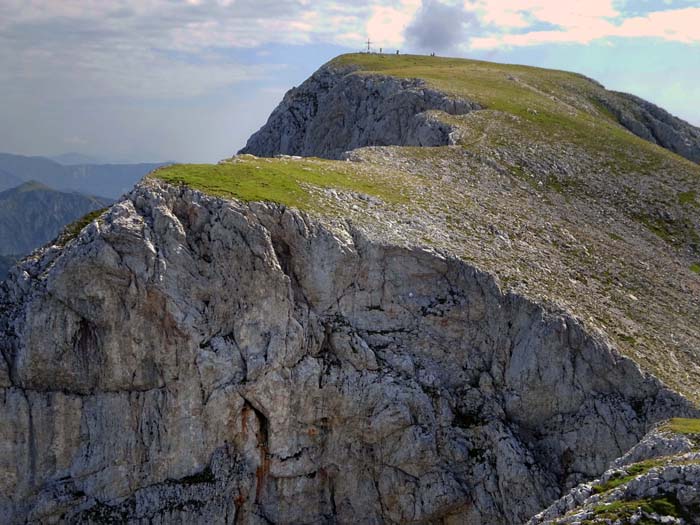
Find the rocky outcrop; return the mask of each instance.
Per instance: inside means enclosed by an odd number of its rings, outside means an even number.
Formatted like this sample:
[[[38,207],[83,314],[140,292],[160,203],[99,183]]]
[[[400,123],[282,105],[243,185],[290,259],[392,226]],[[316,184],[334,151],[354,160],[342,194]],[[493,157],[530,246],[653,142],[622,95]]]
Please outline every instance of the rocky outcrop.
[[[636,446],[620,459],[616,460],[600,479],[580,485],[547,509],[529,521],[528,525],[552,524],[605,523],[633,523],[700,524],[700,453],[698,449],[698,441],[684,435],[657,428],[652,431]]]
[[[672,115],[665,110],[645,100],[630,94],[618,92],[605,92],[603,96],[599,96],[599,102],[612,112],[616,119],[626,128],[637,136],[668,149],[694,162],[700,162],[700,129],[679,118]]]
[[[0,521],[4,523],[457,523],[520,524],[580,482],[602,474],[609,463],[635,445],[654,422],[669,416],[696,413],[684,399],[665,388],[568,314],[501,291],[490,276],[449,255],[422,248],[388,245],[346,222],[321,221],[278,205],[223,200],[149,179],[62,249],[48,248],[15,269],[0,293]]]
[[[424,81],[417,79],[401,79],[387,76],[362,74],[348,67],[342,67],[329,64],[321,68],[300,86],[289,91],[263,127],[250,137],[245,147],[240,152],[266,157],[282,154],[340,159],[346,151],[366,146],[402,145],[407,146],[439,146],[451,144],[452,126],[435,116],[437,111],[453,115],[461,115],[481,108],[477,103],[453,97],[428,87]]]

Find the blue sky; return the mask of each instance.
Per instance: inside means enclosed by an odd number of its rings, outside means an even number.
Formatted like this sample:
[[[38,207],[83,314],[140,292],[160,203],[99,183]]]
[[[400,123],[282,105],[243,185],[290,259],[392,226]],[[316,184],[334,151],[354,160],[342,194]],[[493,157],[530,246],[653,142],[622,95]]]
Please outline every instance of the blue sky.
[[[212,162],[234,154],[264,121],[287,89],[302,82],[322,63],[339,54],[360,49],[367,36],[384,49],[457,56],[572,70],[594,77],[609,88],[634,93],[660,105],[693,124],[700,125],[700,5],[697,0],[589,0],[585,2],[558,0],[373,0],[362,3],[295,0],[1,0],[0,5],[0,121],[0,151],[50,155],[72,150],[112,161],[165,160]]]

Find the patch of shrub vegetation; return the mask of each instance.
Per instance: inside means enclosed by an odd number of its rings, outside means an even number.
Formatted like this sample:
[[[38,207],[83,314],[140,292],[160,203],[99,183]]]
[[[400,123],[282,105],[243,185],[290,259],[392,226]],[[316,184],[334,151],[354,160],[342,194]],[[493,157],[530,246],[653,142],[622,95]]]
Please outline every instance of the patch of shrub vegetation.
[[[597,506],[593,509],[596,518],[614,520],[626,520],[633,516],[639,509],[648,514],[657,514],[661,516],[669,516],[677,518],[683,518],[683,511],[673,495],[667,495],[659,497],[639,500],[627,501],[621,500]],[[644,521],[640,521],[636,523],[644,523]]]
[[[647,472],[653,468],[663,464],[663,461],[659,460],[648,460],[631,465],[623,470],[614,474],[607,482],[592,486],[594,493],[602,493],[607,492],[634,479],[634,478]]]

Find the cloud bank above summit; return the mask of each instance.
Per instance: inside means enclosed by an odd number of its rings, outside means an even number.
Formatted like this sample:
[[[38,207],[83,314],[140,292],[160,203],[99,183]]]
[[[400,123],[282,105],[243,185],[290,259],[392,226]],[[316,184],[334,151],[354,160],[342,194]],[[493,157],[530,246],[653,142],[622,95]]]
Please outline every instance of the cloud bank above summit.
[[[144,156],[188,160],[213,160],[234,151],[264,120],[285,89],[301,81],[322,62],[339,53],[363,49],[367,38],[387,52],[432,52],[577,70],[642,96],[656,95],[655,101],[696,124],[700,123],[700,110],[689,107],[698,96],[700,62],[700,9],[695,2],[665,0],[564,2],[545,0],[375,0],[351,5],[335,1],[285,0],[125,0],[110,2],[76,0],[4,0],[0,5],[0,62],[4,71],[0,83],[5,103],[0,109],[0,118],[13,124],[0,133],[3,149],[24,153],[56,154],[81,147],[82,153],[144,161]],[[614,59],[624,64],[610,67],[610,48],[615,48]]]

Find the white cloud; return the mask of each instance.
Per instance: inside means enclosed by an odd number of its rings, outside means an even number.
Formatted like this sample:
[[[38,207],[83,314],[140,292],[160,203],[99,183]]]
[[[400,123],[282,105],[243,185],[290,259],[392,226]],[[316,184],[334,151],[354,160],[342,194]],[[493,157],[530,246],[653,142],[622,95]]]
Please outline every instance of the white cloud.
[[[194,52],[212,46],[244,48],[274,43],[290,44],[321,43],[345,44],[349,35],[364,35],[393,45],[403,43],[402,33],[421,4],[421,0],[373,0],[363,3],[350,5],[344,2],[334,1],[311,2],[307,0],[117,0],[110,2],[95,0],[4,0],[0,6],[0,30],[41,25],[50,32],[49,22],[56,20],[89,26],[93,24],[105,31],[103,41],[122,33],[136,39],[136,43],[144,43],[162,48]],[[346,35],[338,40],[337,35]]]
[[[700,43],[700,8],[689,8],[650,12],[644,15],[626,18],[613,4],[611,0],[590,0],[586,2],[565,2],[545,0],[479,0],[465,5],[478,12],[483,20],[496,28],[489,34],[472,38],[470,44],[471,49],[489,49],[507,46],[525,46],[549,43],[569,43],[586,44],[598,39],[612,37],[643,38],[655,38],[686,43]],[[536,29],[544,23],[556,27],[544,29]]]
[[[416,12],[420,6],[420,0],[408,0],[403,2],[397,7],[381,5],[372,6],[372,14],[366,24],[368,37],[375,42],[375,47],[401,47],[404,41],[404,32],[414,18]]]
[[[687,43],[700,43],[700,8],[687,8],[683,9],[653,12],[645,16],[626,19],[617,29],[614,36],[635,37],[654,37]]]
[[[229,57],[237,50],[273,44],[298,45],[324,43],[359,48],[368,36],[380,46],[399,46],[403,41],[403,31],[420,4],[420,0],[377,0],[358,6],[335,1],[313,2],[306,0],[115,0],[107,3],[102,0],[3,0],[0,4],[0,59],[5,73],[0,81],[2,92],[41,92],[43,98],[117,96],[166,98],[193,97],[248,79],[260,77],[267,70],[263,67],[237,64]]]
[[[615,17],[619,15],[611,0],[588,0],[584,2],[563,2],[559,0],[475,0],[477,1],[464,3],[468,9],[476,10],[481,16],[484,22],[505,28],[521,28],[530,26],[533,20],[568,27],[578,27],[598,18]]]

